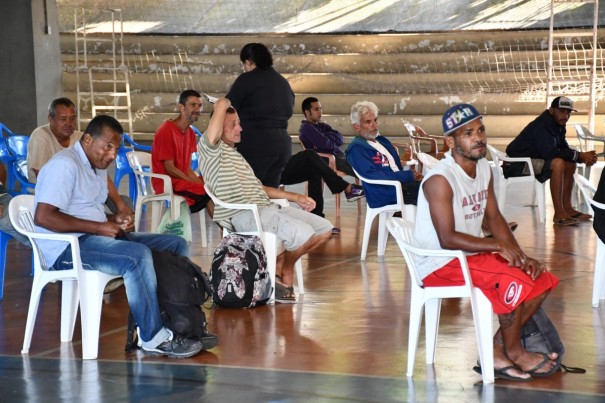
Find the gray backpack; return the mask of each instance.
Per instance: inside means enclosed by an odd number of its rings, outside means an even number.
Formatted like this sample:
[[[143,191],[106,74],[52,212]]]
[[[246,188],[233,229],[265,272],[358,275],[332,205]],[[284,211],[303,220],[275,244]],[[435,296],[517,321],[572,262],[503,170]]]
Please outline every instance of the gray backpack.
[[[565,349],[556,328],[552,322],[541,307],[540,307],[532,317],[527,321],[522,330],[521,338],[524,348],[528,351],[542,353],[556,352],[558,354],[557,363],[559,369],[565,372],[576,373],[585,373],[586,369],[567,366],[561,363]]]

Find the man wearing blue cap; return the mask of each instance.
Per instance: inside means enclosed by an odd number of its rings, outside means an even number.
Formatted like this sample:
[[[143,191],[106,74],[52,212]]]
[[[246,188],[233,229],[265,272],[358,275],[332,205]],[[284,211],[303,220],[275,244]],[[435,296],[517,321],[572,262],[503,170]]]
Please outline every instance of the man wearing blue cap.
[[[437,166],[429,171],[423,181],[419,192],[414,240],[416,246],[428,249],[447,249],[462,250],[467,253],[467,259],[473,284],[482,291],[490,301],[500,323],[500,328],[494,337],[494,371],[497,378],[515,381],[528,381],[534,378],[551,376],[559,367],[559,356],[555,353],[534,353],[526,351],[521,342],[521,330],[524,323],[534,314],[548,294],[558,284],[558,279],[547,271],[546,267],[534,259],[529,257],[521,250],[498,207],[494,191],[490,166],[486,159],[486,134],[480,113],[470,104],[458,104],[447,110],[442,120],[446,143],[450,150]],[[426,257],[418,256],[416,261],[419,273],[426,286],[452,286],[464,284],[459,260],[442,257]],[[483,223],[493,233],[491,238],[481,237]],[[481,372],[481,368],[476,366],[475,371]]]
[[[597,156],[595,151],[580,152],[570,148],[565,138],[566,130],[566,124],[570,117],[572,111],[576,112],[572,100],[566,97],[559,96],[553,100],[549,109],[545,110],[540,116],[526,126],[522,131],[506,148],[507,155],[511,157],[527,157],[531,158],[536,178],[542,183],[549,179],[554,211],[553,221],[555,225],[573,225],[584,220],[591,220],[591,216],[572,209],[571,198],[574,181],[573,176],[576,170],[577,163],[583,163],[590,167],[597,162]],[[523,162],[507,164],[503,169],[505,176],[510,177],[529,175],[529,168]]]

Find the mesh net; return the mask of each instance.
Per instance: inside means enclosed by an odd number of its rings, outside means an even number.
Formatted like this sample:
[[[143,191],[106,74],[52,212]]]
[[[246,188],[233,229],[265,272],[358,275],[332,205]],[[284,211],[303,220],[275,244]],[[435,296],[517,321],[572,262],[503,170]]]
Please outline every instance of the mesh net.
[[[262,40],[274,54],[276,70],[286,76],[297,94],[350,94],[423,95],[449,97],[453,94],[513,94],[516,102],[544,102],[547,90],[548,40],[551,6],[550,0],[467,1],[329,0],[177,0],[57,0],[60,30],[64,33],[74,32],[74,9],[84,8],[86,15],[85,27],[90,34],[107,34],[114,27],[107,9],[120,9],[119,25],[124,33],[137,34],[136,40],[125,44],[125,62],[131,74],[131,92],[177,93],[187,88],[198,88],[210,93],[224,94],[241,70],[238,55],[242,43],[257,35],[265,35]],[[586,100],[586,83],[589,79],[593,53],[597,54],[596,101],[602,100],[605,93],[604,53],[605,31],[600,32],[595,50],[592,37],[580,37],[572,34],[554,37],[554,65],[558,66],[555,78],[567,81],[550,91]],[[558,32],[592,29],[595,16],[593,2],[562,1],[556,2],[554,24]],[[134,119],[145,119],[147,109],[159,110],[149,103],[133,108]],[[216,39],[219,34],[246,35],[237,43]],[[108,54],[107,48],[92,45],[92,53]],[[597,19],[605,25],[605,11],[599,10]],[[352,33],[371,33],[376,35],[358,37]],[[372,56],[359,62],[361,52]],[[146,79],[137,79],[137,73],[146,73]]]

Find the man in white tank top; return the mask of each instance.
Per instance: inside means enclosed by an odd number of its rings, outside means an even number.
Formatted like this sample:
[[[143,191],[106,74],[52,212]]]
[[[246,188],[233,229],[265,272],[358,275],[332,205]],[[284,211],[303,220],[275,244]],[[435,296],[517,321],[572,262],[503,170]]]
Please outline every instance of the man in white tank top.
[[[482,291],[491,302],[494,312],[499,316],[500,328],[494,337],[494,364],[496,377],[509,380],[526,381],[539,377],[549,376],[558,369],[557,353],[544,354],[527,352],[521,344],[521,330],[523,325],[538,309],[547,295],[558,284],[558,279],[547,271],[546,267],[523,252],[514,237],[498,207],[489,165],[485,158],[487,137],[480,113],[470,104],[459,104],[448,109],[442,119],[445,137],[450,152],[423,180],[419,194],[415,232],[415,244],[423,248],[462,250],[466,252],[473,284]],[[463,280],[458,260],[431,258],[418,258],[417,264],[425,286],[441,286],[462,284]],[[490,238],[480,237],[482,221],[494,236]]]

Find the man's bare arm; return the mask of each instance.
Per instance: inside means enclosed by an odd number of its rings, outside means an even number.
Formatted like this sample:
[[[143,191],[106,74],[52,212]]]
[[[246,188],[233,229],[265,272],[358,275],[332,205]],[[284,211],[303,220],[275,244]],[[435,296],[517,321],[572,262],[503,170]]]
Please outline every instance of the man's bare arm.
[[[435,175],[426,181],[423,185],[422,189],[428,202],[432,221],[437,233],[442,248],[447,249],[457,249],[469,252],[498,252],[503,248],[502,241],[495,238],[482,238],[456,231],[453,207],[453,192],[448,181],[442,175]],[[518,250],[518,245],[516,243],[507,247],[515,246]]]
[[[219,142],[222,136],[223,132],[223,126],[227,109],[231,106],[231,102],[225,98],[220,98],[214,105],[214,110],[211,118],[207,128],[204,135],[207,136],[208,140],[210,144],[215,145]]]
[[[315,201],[311,198],[307,196],[296,193],[286,191],[271,187],[263,186],[263,188],[267,194],[269,198],[274,199],[285,199],[291,202],[297,203],[298,205],[306,211],[310,211],[314,209],[316,205]]]
[[[118,224],[109,221],[103,222],[99,222],[80,219],[64,213],[54,206],[46,203],[38,203],[35,211],[34,220],[35,224],[51,231],[60,233],[75,232],[106,236],[114,238],[120,234],[122,230]]]
[[[173,160],[164,160],[163,163],[167,174],[172,177],[189,181],[194,182],[202,183],[202,182],[197,175],[189,176],[189,171],[194,172],[189,168],[187,173],[183,172],[175,166]]]

